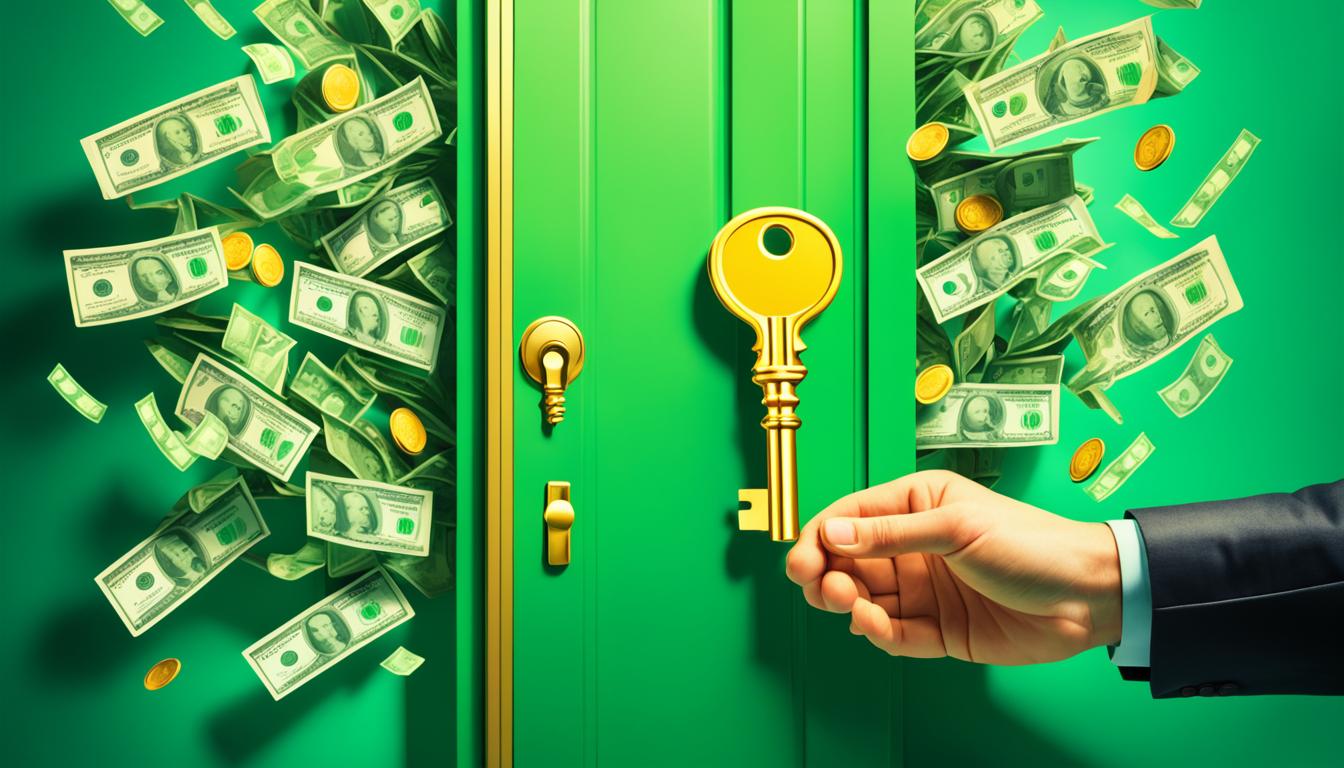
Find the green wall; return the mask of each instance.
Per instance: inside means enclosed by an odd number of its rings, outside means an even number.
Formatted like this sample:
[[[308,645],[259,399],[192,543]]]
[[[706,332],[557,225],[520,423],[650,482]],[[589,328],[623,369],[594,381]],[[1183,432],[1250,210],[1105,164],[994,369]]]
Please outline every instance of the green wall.
[[[1111,397],[1126,418],[1124,427],[1064,395],[1060,444],[1011,454],[998,491],[1076,519],[1100,521],[1120,517],[1129,508],[1292,490],[1344,475],[1341,452],[1344,330],[1337,293],[1344,287],[1344,261],[1330,231],[1339,220],[1338,203],[1329,191],[1344,168],[1344,152],[1338,139],[1344,122],[1336,71],[1337,47],[1294,44],[1290,55],[1282,24],[1289,17],[1308,27],[1338,28],[1344,20],[1341,4],[1324,1],[1271,5],[1209,0],[1200,9],[1157,12],[1155,32],[1202,68],[1202,75],[1182,94],[1080,123],[1019,148],[1051,144],[1067,137],[1102,137],[1076,155],[1076,176],[1097,189],[1091,211],[1104,237],[1118,245],[1102,256],[1110,270],[1093,274],[1083,298],[1107,291],[1212,234],[1217,234],[1246,307],[1210,329],[1235,362],[1221,386],[1198,411],[1184,419],[1175,418],[1154,392],[1176,378],[1188,361],[1194,344],[1113,387]],[[1100,648],[1056,665],[991,669],[948,662],[904,661],[905,758],[908,766],[981,764],[1108,765],[1339,765],[1338,725],[1344,721],[1344,700],[1301,697],[1151,700],[1146,684],[1122,682]],[[1173,215],[1244,126],[1264,139],[1249,165],[1199,227],[1174,240],[1157,240],[1112,207],[1128,191],[1163,223]],[[1156,453],[1123,488],[1099,505],[1068,480],[1067,460],[1081,440],[1099,435],[1114,455],[1143,430],[1154,440]],[[1016,45],[1023,60],[1043,51],[1059,25],[1073,39],[1123,23],[1154,10],[1133,0],[1039,0],[1046,14]],[[1131,150],[1143,129],[1165,121],[1178,134],[1174,155],[1158,170],[1145,174],[1134,169]],[[1069,359],[1081,364],[1076,346]]]
[[[3,427],[7,507],[2,563],[10,619],[2,636],[6,756],[13,765],[446,765],[455,752],[454,596],[430,600],[406,587],[418,615],[284,700],[275,703],[240,654],[244,648],[339,585],[319,574],[286,583],[238,562],[151,631],[132,639],[94,583],[94,576],[152,530],[182,492],[218,470],[205,461],[180,474],[157,452],[131,408],[134,401],[153,389],[162,408],[170,408],[180,387],[148,356],[141,339],[156,335],[149,319],[88,329],[74,328],[61,262],[61,249],[122,243],[162,236],[172,229],[172,215],[130,211],[123,200],[103,201],[78,142],[82,137],[174,98],[252,70],[241,44],[273,40],[250,12],[256,2],[215,2],[239,32],[231,41],[218,40],[182,2],[159,0],[151,5],[166,23],[146,39],[139,36],[105,2],[71,3],[7,4],[3,38],[3,104],[0,164],[8,180],[0,213],[0,237],[8,266],[0,325],[7,340],[0,390],[9,406]],[[56,396],[44,378],[58,361],[110,407],[99,426],[85,421]],[[235,299],[274,322],[283,320],[289,282],[273,290],[243,283],[207,298],[206,310],[226,312]],[[223,201],[240,155],[153,189],[147,199],[166,199],[185,189]],[[295,551],[304,540],[302,504],[262,501],[272,533],[255,551]],[[260,85],[274,138],[294,130],[289,81]],[[401,643],[429,659],[413,677],[404,680],[379,669],[378,662]],[[147,693],[141,679],[151,664],[170,655],[183,660],[181,676],[162,691]],[[304,346],[332,363],[341,348],[301,329],[286,328]],[[263,231],[288,259],[301,255],[277,230]],[[452,23],[453,5],[430,2]]]

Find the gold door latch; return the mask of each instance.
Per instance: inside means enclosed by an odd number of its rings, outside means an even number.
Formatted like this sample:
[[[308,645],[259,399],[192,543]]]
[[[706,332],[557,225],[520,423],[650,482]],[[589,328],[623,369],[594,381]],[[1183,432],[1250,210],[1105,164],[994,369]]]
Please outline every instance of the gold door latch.
[[[565,481],[549,481],[546,487],[546,504],[543,515],[547,534],[547,564],[554,566],[569,565],[571,550],[571,528],[576,516],[570,500],[571,484]]]
[[[732,219],[718,233],[711,246],[707,263],[711,285],[725,308],[756,330],[755,350],[758,354],[751,380],[762,388],[767,413],[761,423],[767,434],[767,489],[740,489],[739,501],[749,505],[738,513],[740,530],[769,530],[773,541],[794,541],[799,534],[796,433],[802,423],[795,411],[799,401],[794,389],[808,373],[799,356],[806,347],[800,336],[802,328],[828,306],[837,293],[842,273],[842,253],[836,236],[822,221],[804,211],[773,206],[748,211]]]
[[[543,395],[542,407],[547,424],[554,425],[563,421],[565,410],[565,388],[581,371],[584,360],[584,339],[576,325],[565,317],[547,316],[533,321],[524,332],[520,342],[520,357],[525,370],[531,379],[542,385]]]

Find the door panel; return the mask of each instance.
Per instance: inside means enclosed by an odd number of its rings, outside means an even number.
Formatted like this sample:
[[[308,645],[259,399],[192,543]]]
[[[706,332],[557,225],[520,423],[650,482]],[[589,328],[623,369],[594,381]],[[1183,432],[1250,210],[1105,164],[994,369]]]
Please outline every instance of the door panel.
[[[853,641],[844,619],[810,610],[782,573],[787,546],[736,528],[737,489],[765,484],[762,392],[750,382],[753,333],[718,304],[705,274],[706,249],[716,232],[733,214],[762,205],[798,206],[825,219],[842,242],[846,274],[834,303],[804,333],[809,376],[800,387],[799,468],[803,518],[867,481],[865,285],[866,260],[865,27],[860,4],[765,1],[659,3],[517,1],[514,7],[514,339],[537,316],[560,313],[574,320],[585,335],[587,356],[582,373],[567,389],[568,415],[554,430],[542,430],[539,389],[514,366],[514,752],[517,765],[895,764],[895,666],[882,653]],[[543,493],[546,480],[571,480],[575,513],[571,564],[561,570],[544,565]]]

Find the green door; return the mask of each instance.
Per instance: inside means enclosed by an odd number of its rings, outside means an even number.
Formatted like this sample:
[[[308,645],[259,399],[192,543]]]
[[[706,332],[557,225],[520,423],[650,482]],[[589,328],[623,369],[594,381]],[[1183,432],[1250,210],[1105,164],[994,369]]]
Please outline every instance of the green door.
[[[652,3],[518,0],[513,4],[513,341],[537,317],[560,314],[576,322],[586,341],[585,366],[566,392],[568,413],[554,429],[543,429],[540,391],[513,357],[512,755],[519,766],[893,764],[899,761],[898,668],[884,655],[850,636],[846,619],[811,610],[782,572],[786,545],[736,529],[738,489],[765,483],[762,391],[751,382],[753,332],[721,307],[706,278],[706,251],[717,230],[736,213],[766,205],[800,207],[830,224],[844,249],[845,276],[834,302],[804,333],[809,374],[800,387],[798,453],[803,519],[867,481],[868,259],[867,34],[864,3],[755,0]],[[546,565],[545,485],[552,480],[572,483],[572,560],[563,569]],[[908,446],[890,452],[914,460]]]

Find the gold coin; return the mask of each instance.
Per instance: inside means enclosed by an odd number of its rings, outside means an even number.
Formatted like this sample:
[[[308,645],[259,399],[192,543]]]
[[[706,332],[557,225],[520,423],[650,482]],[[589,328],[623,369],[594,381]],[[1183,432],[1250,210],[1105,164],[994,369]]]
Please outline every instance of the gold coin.
[[[907,142],[906,149],[908,157],[917,162],[922,162],[930,160],[936,157],[947,147],[950,136],[949,130],[944,124],[936,122],[930,122],[919,127],[912,133]]]
[[[337,63],[327,68],[322,77],[321,86],[321,93],[328,108],[335,112],[344,112],[350,110],[356,105],[359,95],[359,80],[354,70],[343,64]]]
[[[1098,438],[1090,438],[1081,444],[1074,453],[1069,464],[1069,474],[1075,484],[1084,481],[1094,473],[1100,464],[1105,452],[1104,442]]]
[[[984,194],[976,194],[963,199],[957,206],[955,210],[955,220],[958,227],[967,235],[973,235],[991,228],[1002,220],[1004,211],[1000,202],[992,196]]]
[[[417,455],[425,449],[427,441],[427,433],[421,420],[414,412],[405,407],[399,407],[390,414],[389,423],[389,428],[394,441],[403,452],[412,455]]]
[[[936,403],[948,394],[954,382],[954,376],[950,367],[944,364],[936,364],[927,368],[918,375],[915,382],[915,398],[918,403],[926,405]]]
[[[166,686],[174,680],[181,670],[181,661],[175,658],[168,658],[158,662],[149,669],[144,678],[144,685],[147,690],[153,691],[158,690]]]
[[[1175,135],[1173,130],[1169,125],[1159,124],[1149,129],[1141,136],[1136,145],[1134,153],[1134,161],[1137,168],[1142,171],[1151,171],[1165,162],[1172,152],[1175,142]]]
[[[226,265],[229,270],[241,270],[248,266],[252,258],[254,243],[248,232],[238,231],[225,236],[222,241]]]
[[[283,280],[285,273],[285,267],[282,258],[274,247],[265,243],[257,244],[253,253],[251,264],[251,270],[257,282],[266,287],[275,287]]]

